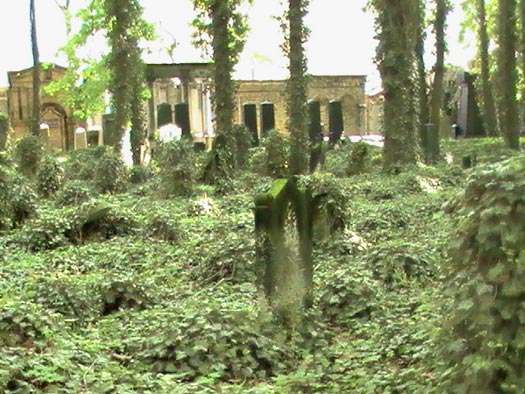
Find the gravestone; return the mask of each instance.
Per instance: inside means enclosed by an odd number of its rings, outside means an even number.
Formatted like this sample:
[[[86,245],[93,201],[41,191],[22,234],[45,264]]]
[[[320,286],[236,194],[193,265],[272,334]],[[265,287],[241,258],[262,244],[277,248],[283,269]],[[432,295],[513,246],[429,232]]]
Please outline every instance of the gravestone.
[[[456,134],[456,138],[460,136],[471,137],[483,136],[485,133],[478,103],[476,97],[475,83],[476,75],[466,72],[464,72],[459,75],[460,91],[457,114],[457,119],[456,123],[459,128],[459,133]]]
[[[275,113],[274,104],[271,102],[266,101],[266,102],[261,103],[260,108],[261,106],[261,132],[264,137],[268,131],[275,129]]]
[[[253,146],[259,146],[259,141],[257,125],[257,109],[255,104],[243,104],[243,111],[244,125],[249,129],[253,136]]]
[[[86,134],[87,136],[87,143],[88,147],[95,147],[103,145],[103,139],[102,130],[100,129],[91,129],[93,130],[88,130]]]
[[[302,277],[301,280],[303,288],[303,305],[307,308],[312,306],[313,268],[312,250],[313,244],[313,215],[315,203],[310,191],[298,187],[294,179],[277,179],[269,191],[255,196],[255,208],[254,213],[256,237],[256,251],[257,259],[256,263],[257,281],[258,287],[262,288],[271,303],[282,293],[282,283],[290,284],[295,278],[291,277],[282,277],[283,273],[288,276],[293,275],[291,269],[283,269],[283,265],[289,265],[293,263],[288,259],[286,250],[291,245],[286,245],[287,231],[298,232],[297,254],[299,258],[299,264],[298,271]],[[293,217],[293,230],[287,228],[287,222]]]
[[[330,142],[332,145],[340,141],[341,136],[344,129],[343,116],[342,109],[342,105],[341,101],[331,101],[329,104],[329,122]]]
[[[114,114],[105,114],[102,116],[103,138],[105,144],[111,146],[116,146],[118,142],[118,137],[117,132],[115,128],[115,118]]]
[[[50,148],[49,144],[50,136],[50,129],[49,125],[45,123],[41,123],[40,126],[40,136],[43,144],[48,151]]]
[[[83,127],[78,127],[75,129],[74,136],[74,150],[87,148],[88,144],[87,140],[87,136],[86,129]]]
[[[173,117],[172,108],[171,104],[167,103],[162,103],[157,106],[157,128],[159,128],[167,124],[169,124],[173,123]]]
[[[182,137],[191,138],[190,116],[189,115],[189,105],[186,103],[179,103],[175,105],[175,124],[180,128],[182,133]]]

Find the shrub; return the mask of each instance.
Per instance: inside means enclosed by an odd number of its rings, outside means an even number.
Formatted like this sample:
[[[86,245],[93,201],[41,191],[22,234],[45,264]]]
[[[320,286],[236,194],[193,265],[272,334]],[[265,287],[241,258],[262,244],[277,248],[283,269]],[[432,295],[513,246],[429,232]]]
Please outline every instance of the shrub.
[[[345,325],[353,319],[362,318],[370,318],[375,305],[378,291],[381,287],[379,283],[374,279],[364,263],[352,262],[352,264],[345,267],[341,267],[330,269],[326,268],[315,277],[319,287],[317,291],[318,295],[318,305],[322,312],[331,323],[335,323],[341,325]]]
[[[141,360],[155,372],[177,374],[177,378],[187,381],[193,381],[200,377],[214,376],[216,380],[225,381],[244,379],[254,379],[274,376],[286,367],[295,354],[279,340],[275,334],[265,333],[260,317],[246,301],[229,300],[220,302],[210,301],[218,296],[211,294],[193,301],[189,300],[183,301],[179,307],[146,310],[122,328],[127,333],[126,344],[127,353],[132,357]]]
[[[462,195],[457,213],[457,226],[450,254],[450,272],[446,297],[453,300],[450,310],[451,317],[443,330],[444,338],[444,354],[448,363],[447,369],[443,375],[444,384],[441,391],[468,393],[523,393],[525,371],[523,367],[525,317],[525,290],[523,286],[525,279],[525,180],[523,176],[525,169],[525,160],[522,155],[498,164],[477,169],[470,178]]]
[[[26,175],[34,175],[37,170],[44,153],[44,147],[39,137],[31,134],[28,134],[17,141],[15,146],[14,155],[20,172]]]
[[[182,196],[191,194],[195,177],[194,162],[194,153],[192,144],[184,139],[179,141],[174,140],[160,144],[159,151],[160,149],[158,162],[159,168],[159,175],[164,194],[169,196],[174,195]]]
[[[346,175],[354,175],[362,173],[366,171],[370,161],[370,146],[366,143],[361,141],[351,145],[350,155],[347,167]]]
[[[234,167],[241,167],[245,166],[248,158],[248,154],[250,149],[253,145],[253,136],[249,129],[242,125],[234,125],[231,131],[226,136],[228,140],[228,149],[232,150],[234,161]]]
[[[64,164],[65,174],[66,179],[71,180],[93,181],[95,179],[97,163],[102,156],[111,152],[113,148],[106,146],[97,146],[99,147],[76,150],[68,152],[68,157]]]
[[[98,160],[95,169],[94,183],[97,189],[102,193],[115,193],[123,191],[125,189],[126,181],[126,171],[124,163],[119,153],[112,150],[107,150]]]
[[[289,139],[283,134],[275,130],[270,130],[262,140],[262,144],[265,148],[267,153],[266,160],[266,170],[268,175],[277,178],[287,177],[288,171],[288,162],[287,164],[289,153]]]
[[[56,204],[61,207],[65,206],[78,205],[88,201],[96,195],[96,193],[90,183],[83,181],[77,181],[76,180],[65,183],[64,187],[58,192],[56,200]]]
[[[32,303],[16,300],[8,300],[4,298],[0,298],[0,348],[9,347],[24,347],[28,349],[33,348],[39,349],[40,351],[48,346],[47,339],[51,339],[50,332],[57,324],[55,316],[50,314],[37,305]]]
[[[247,159],[247,168],[252,172],[263,175],[267,175],[267,170],[266,161],[267,155],[266,148],[259,146],[260,147],[250,148]]]
[[[41,211],[38,217],[31,220],[22,230],[20,237],[22,243],[29,251],[41,251],[54,249],[69,244],[74,226],[72,220],[60,211]]]
[[[135,165],[128,169],[128,178],[131,184],[141,184],[146,182],[153,177],[153,172],[151,168],[146,166],[140,165]]]
[[[40,167],[37,172],[37,188],[41,196],[45,198],[48,198],[56,194],[62,187],[64,175],[64,170],[56,157],[48,155],[42,161]]]
[[[0,230],[8,230],[19,225],[25,220],[29,218],[35,214],[37,207],[37,196],[33,189],[29,186],[25,177],[16,174],[7,167],[0,165]]]
[[[156,213],[148,219],[146,230],[148,235],[166,241],[177,241],[181,235],[180,227],[177,220],[173,216],[166,212],[159,212],[161,213]]]

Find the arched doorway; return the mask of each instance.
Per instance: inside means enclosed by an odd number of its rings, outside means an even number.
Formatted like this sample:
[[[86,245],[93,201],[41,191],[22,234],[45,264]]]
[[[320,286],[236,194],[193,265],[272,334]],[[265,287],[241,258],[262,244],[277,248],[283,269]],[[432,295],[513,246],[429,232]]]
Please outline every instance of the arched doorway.
[[[49,133],[47,142],[51,150],[67,150],[67,132],[68,128],[67,119],[67,114],[61,105],[54,103],[43,103],[41,111],[41,123],[45,123],[49,128]]]

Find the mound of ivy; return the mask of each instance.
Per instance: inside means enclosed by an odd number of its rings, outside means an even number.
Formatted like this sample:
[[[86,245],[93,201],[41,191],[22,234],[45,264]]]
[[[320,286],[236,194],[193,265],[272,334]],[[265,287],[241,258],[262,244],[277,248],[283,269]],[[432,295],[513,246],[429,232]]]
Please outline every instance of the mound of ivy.
[[[486,167],[482,167],[471,175],[464,193],[459,196],[453,209],[457,219],[456,241],[451,251],[450,277],[447,294],[454,301],[450,310],[451,316],[446,329],[447,345],[443,348],[448,367],[444,376],[445,382],[454,393],[522,393],[525,380],[524,358],[525,352],[525,306],[523,302],[525,295],[525,198],[525,160],[521,156]]]

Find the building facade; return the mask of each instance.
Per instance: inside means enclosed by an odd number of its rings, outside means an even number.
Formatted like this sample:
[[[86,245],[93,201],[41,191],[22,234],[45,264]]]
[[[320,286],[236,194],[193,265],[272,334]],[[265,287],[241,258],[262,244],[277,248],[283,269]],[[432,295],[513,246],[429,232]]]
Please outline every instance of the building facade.
[[[46,131],[47,142],[51,150],[65,150],[73,148],[73,129],[74,125],[73,110],[64,104],[64,96],[67,92],[53,96],[46,94],[44,87],[53,81],[58,81],[65,75],[66,69],[56,65],[48,67],[41,67],[40,73],[41,87],[41,111],[40,120]],[[33,67],[24,70],[8,72],[9,87],[7,93],[7,112],[9,117],[14,139],[20,138],[29,132],[30,122],[32,113],[33,79]]]
[[[148,132],[151,137],[164,124],[174,123],[195,139],[208,142],[214,135],[214,116],[212,108],[213,85],[211,76],[213,64],[209,63],[182,63],[178,64],[147,64],[146,69],[147,82],[151,95],[145,104],[148,114]],[[367,118],[365,96],[365,76],[309,76],[308,98],[318,102],[320,110],[320,117],[324,133],[330,131],[334,122],[334,108],[338,109],[338,126],[344,135],[367,133]],[[43,128],[48,130],[48,144],[52,150],[75,149],[75,130],[80,124],[87,129],[100,129],[106,126],[101,117],[97,117],[100,124],[81,124],[73,117],[73,108],[68,108],[63,99],[66,92],[53,96],[48,95],[44,88],[49,82],[60,80],[66,73],[66,69],[56,65],[41,70],[42,89],[41,94],[41,121]],[[247,104],[252,106],[254,116],[258,118],[257,135],[263,136],[263,107],[271,107],[272,119],[272,128],[286,133],[286,107],[285,80],[241,80],[237,83],[235,123],[245,124],[244,109]],[[7,92],[7,111],[14,133],[13,138],[19,138],[28,132],[32,110],[32,68],[8,73],[9,85]]]

